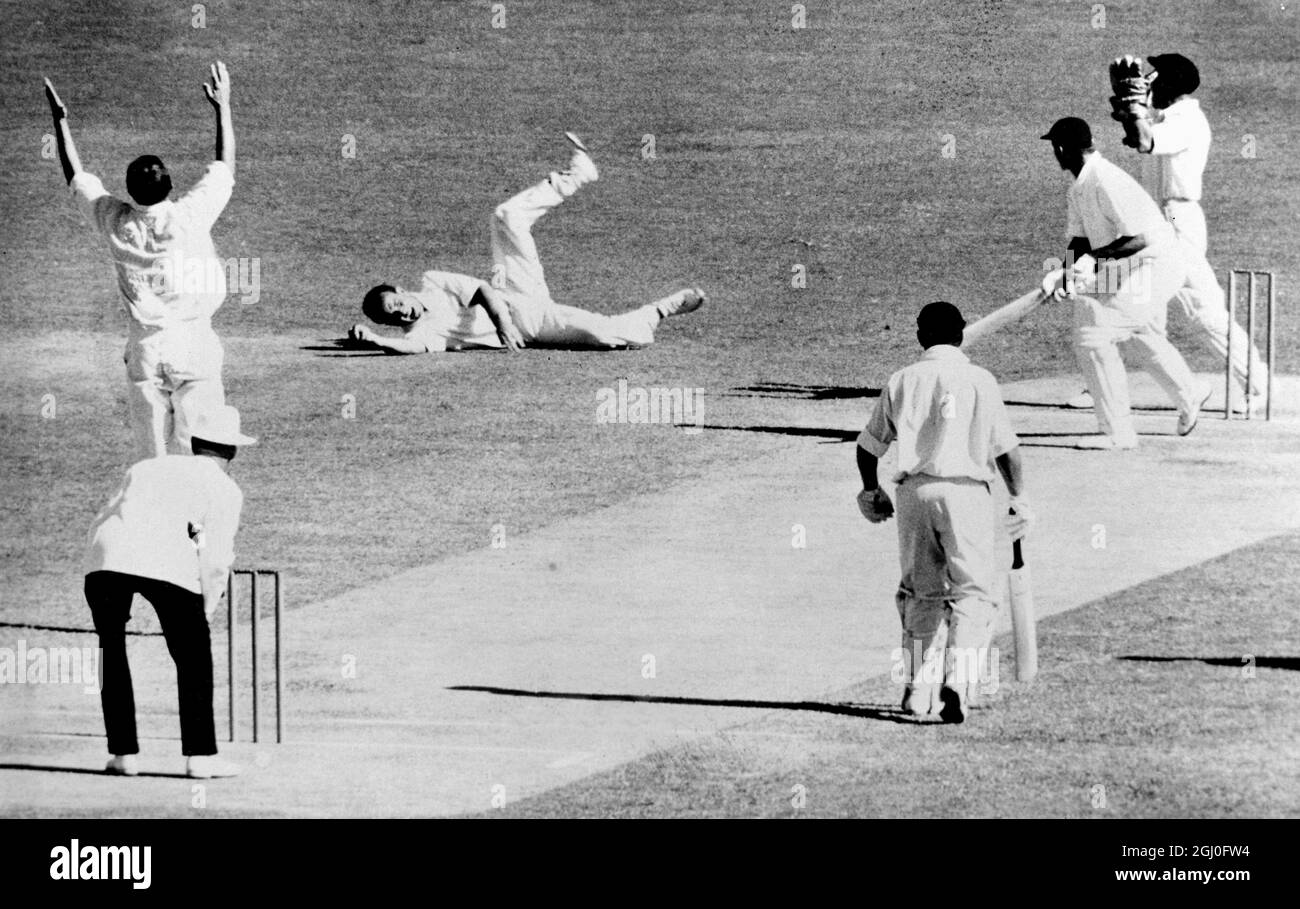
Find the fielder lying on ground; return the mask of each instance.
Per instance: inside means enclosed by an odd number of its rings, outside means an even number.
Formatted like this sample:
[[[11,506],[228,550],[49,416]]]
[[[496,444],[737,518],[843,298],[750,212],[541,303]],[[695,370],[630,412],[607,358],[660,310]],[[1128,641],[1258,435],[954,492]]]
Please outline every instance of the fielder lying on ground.
[[[401,328],[402,337],[385,337],[358,323],[347,334],[351,341],[400,355],[482,348],[516,350],[531,345],[615,348],[647,346],[653,342],[655,329],[663,318],[695,311],[704,303],[705,295],[699,288],[689,288],[621,315],[607,316],[553,302],[530,229],[539,219],[582,187],[598,180],[598,171],[580,140],[570,132],[567,136],[575,147],[569,168],[521,192],[497,207],[490,218],[494,280],[493,284],[467,275],[434,270],[423,273],[418,289],[413,291],[385,283],[374,287],[365,295],[361,309],[375,323]]]

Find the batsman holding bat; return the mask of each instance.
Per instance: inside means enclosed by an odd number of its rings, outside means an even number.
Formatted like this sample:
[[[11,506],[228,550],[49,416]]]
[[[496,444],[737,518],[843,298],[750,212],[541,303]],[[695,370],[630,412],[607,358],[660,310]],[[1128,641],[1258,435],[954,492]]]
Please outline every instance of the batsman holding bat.
[[[1011,427],[994,376],[971,363],[960,349],[966,322],[951,303],[937,302],[924,306],[917,319],[917,339],[926,352],[918,362],[892,374],[858,443],[856,453],[863,486],[857,501],[866,520],[879,524],[894,515],[894,506],[877,481],[878,460],[896,440],[898,445],[897,510],[902,579],[895,599],[902,623],[902,652],[908,679],[901,707],[915,716],[937,712],[946,723],[964,722],[996,616],[999,568],[995,563],[996,508],[990,486],[1000,473],[1011,495],[1010,534],[1017,541],[1026,534],[1034,516],[1024,497],[1019,441]]]

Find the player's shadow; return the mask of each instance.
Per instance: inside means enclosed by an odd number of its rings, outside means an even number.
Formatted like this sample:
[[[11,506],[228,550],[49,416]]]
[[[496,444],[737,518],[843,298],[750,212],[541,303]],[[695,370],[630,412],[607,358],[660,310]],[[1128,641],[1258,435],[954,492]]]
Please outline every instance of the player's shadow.
[[[1300,657],[1262,656],[1255,656],[1249,659],[1241,656],[1229,657],[1160,656],[1151,655],[1126,655],[1117,658],[1126,661],[1162,663],[1187,662],[1198,662],[1213,666],[1240,669],[1246,666],[1294,671],[1300,671]]]
[[[31,763],[0,763],[0,770],[19,770],[76,774],[84,774],[100,776],[110,779],[123,779],[121,775],[107,773],[100,769],[81,767],[57,765],[47,765]],[[169,773],[140,771],[135,777],[142,778],[189,779],[185,773]]]
[[[850,387],[768,382],[733,388],[729,391],[716,393],[716,396],[791,398],[807,400],[835,400],[879,397],[882,389],[869,387]]]
[[[816,427],[760,426],[734,426],[710,424],[702,424],[697,428],[709,430],[764,433],[803,437],[821,438],[836,443],[853,442],[859,437],[859,430],[844,430]],[[682,429],[696,429],[695,424],[682,424]]]
[[[384,351],[363,343],[344,338],[338,339],[323,339],[314,344],[302,345],[297,349],[313,352],[319,358],[379,357],[391,356]],[[527,350],[570,351],[598,353],[614,353],[625,352],[640,349],[636,347],[612,347],[595,345],[529,343]],[[491,353],[501,354],[505,352],[503,348],[470,346],[463,349],[445,352],[450,354]]]
[[[298,348],[302,350],[315,352],[317,357],[332,358],[387,356],[384,351],[371,347],[364,347],[350,342],[346,339],[327,339],[314,344],[303,345]]]
[[[911,716],[900,709],[880,705],[843,702],[760,700],[581,692],[540,691],[476,685],[449,686],[448,690],[484,693],[502,696],[547,699],[555,699],[671,705],[805,711],[909,724],[919,722],[919,718]]]
[[[97,634],[93,628],[82,628],[15,622],[0,621],[0,628],[16,628],[73,634]],[[162,632],[128,630],[124,633],[128,636],[142,636],[163,637]]]

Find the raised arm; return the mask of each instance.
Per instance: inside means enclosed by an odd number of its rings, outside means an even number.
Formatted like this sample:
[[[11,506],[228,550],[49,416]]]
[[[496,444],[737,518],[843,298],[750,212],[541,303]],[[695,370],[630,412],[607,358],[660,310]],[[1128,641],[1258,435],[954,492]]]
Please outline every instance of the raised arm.
[[[230,100],[230,81],[227,69],[224,63],[219,61],[211,66],[211,83],[204,83],[204,92],[216,115],[217,120],[216,131],[215,159],[224,162],[234,176],[236,155],[236,146]]]
[[[54,124],[60,161],[65,179],[69,184],[83,169],[67,121],[67,111],[50,80],[46,77],[44,84],[46,97],[49,104]]]

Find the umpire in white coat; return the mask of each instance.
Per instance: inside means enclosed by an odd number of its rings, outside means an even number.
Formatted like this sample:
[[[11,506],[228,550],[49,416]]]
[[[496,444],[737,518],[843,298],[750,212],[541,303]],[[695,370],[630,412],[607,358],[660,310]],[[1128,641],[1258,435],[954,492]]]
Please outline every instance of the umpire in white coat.
[[[238,411],[226,405],[198,414],[191,441],[192,455],[167,455],[140,461],[128,469],[122,484],[95,520],[90,531],[85,564],[85,595],[101,645],[103,674],[101,696],[109,752],[108,773],[130,776],[138,774],[135,704],[125,636],[135,593],[149,601],[157,614],[176,669],[183,754],[188,757],[186,775],[201,778],[236,775],[240,768],[217,757],[213,708],[213,663],[208,619],[220,603],[234,555],[234,541],[242,506],[243,494],[226,472],[239,446],[254,444],[256,440],[241,433]]]

